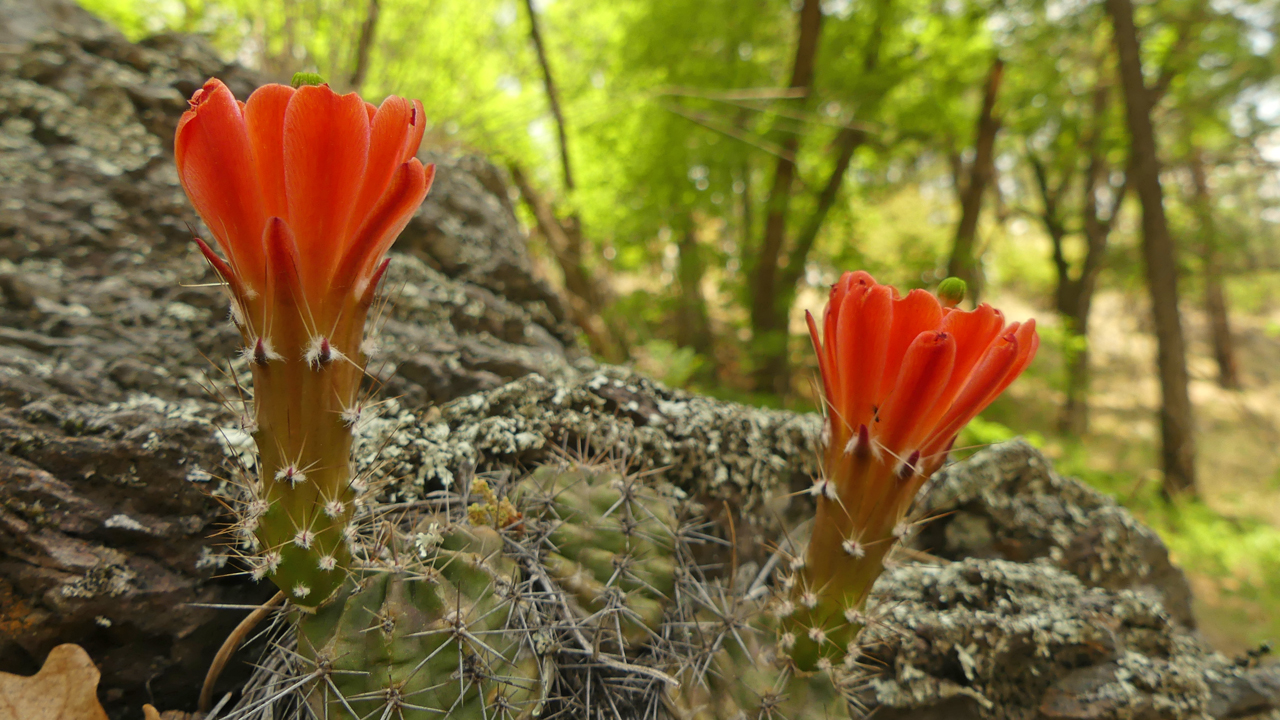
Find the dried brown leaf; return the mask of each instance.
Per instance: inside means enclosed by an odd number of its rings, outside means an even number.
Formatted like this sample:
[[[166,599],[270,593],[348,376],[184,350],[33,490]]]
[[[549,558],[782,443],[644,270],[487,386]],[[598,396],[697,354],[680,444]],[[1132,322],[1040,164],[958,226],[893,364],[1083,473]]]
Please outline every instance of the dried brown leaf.
[[[19,676],[0,672],[0,720],[109,720],[96,695],[100,673],[84,650],[75,644],[65,644],[56,647],[50,652],[41,670],[34,676]]]

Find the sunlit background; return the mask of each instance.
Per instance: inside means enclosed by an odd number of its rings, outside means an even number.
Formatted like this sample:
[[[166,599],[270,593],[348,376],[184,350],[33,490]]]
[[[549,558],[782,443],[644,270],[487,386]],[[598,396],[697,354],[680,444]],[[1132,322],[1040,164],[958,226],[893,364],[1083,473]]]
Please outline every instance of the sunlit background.
[[[812,411],[814,366],[803,329],[803,310],[821,310],[825,289],[842,270],[862,268],[901,287],[928,287],[957,272],[1014,320],[1036,316],[1045,343],[1032,370],[961,439],[969,447],[1025,434],[1070,473],[1112,494],[1161,532],[1192,581],[1205,634],[1222,650],[1234,653],[1280,634],[1280,293],[1277,47],[1277,0],[1138,0],[1134,4],[1169,228],[1176,252],[1195,430],[1197,485],[1170,503],[1162,492],[1159,372],[1142,247],[1142,213],[1128,168],[1130,137],[1111,21],[1102,2],[1025,0],[831,0],[820,3],[820,26],[804,29],[803,0],[84,0],[133,39],[164,32],[206,33],[226,56],[281,81],[300,69],[322,73],[336,89],[419,97],[428,108],[427,148],[483,153],[510,172],[512,194],[545,275],[563,289],[586,346],[606,361],[630,363],[668,384],[743,402]]]

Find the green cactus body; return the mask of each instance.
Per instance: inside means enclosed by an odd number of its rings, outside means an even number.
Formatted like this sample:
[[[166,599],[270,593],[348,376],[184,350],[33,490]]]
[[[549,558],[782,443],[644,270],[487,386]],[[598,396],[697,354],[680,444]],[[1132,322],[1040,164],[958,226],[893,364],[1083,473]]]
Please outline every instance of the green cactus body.
[[[626,646],[641,646],[662,626],[667,606],[672,603],[677,565],[674,554],[677,524],[674,499],[636,479],[610,472],[542,467],[524,481],[523,487],[542,498],[537,502],[524,502],[535,507],[529,514],[545,523],[547,551],[541,557],[548,575],[593,618],[598,626],[615,630],[619,635],[617,640]]]
[[[719,677],[709,682],[707,700],[693,716],[698,720],[723,720],[821,717],[825,720],[850,720],[850,702],[838,685],[838,680],[830,670],[807,673],[772,667],[762,667],[760,663],[739,656],[735,661],[718,663]]]
[[[706,669],[681,687],[673,701],[687,720],[771,720],[775,718],[797,718],[820,717],[826,720],[850,720],[849,666],[825,664],[814,672],[800,671],[790,657],[788,649],[793,641],[778,619],[778,604],[788,602],[776,598],[757,601],[731,599],[729,607],[701,614],[699,628],[701,636],[715,638],[713,655]]]
[[[298,651],[320,678],[311,682],[306,700],[317,717],[347,720],[387,717],[402,719],[510,720],[537,717],[542,704],[540,670],[527,630],[518,624],[521,610],[511,591],[520,577],[517,565],[502,554],[503,540],[493,528],[456,525],[443,530],[431,525],[420,553],[428,557],[388,569],[367,571],[362,582],[347,584],[328,605],[298,619]]]

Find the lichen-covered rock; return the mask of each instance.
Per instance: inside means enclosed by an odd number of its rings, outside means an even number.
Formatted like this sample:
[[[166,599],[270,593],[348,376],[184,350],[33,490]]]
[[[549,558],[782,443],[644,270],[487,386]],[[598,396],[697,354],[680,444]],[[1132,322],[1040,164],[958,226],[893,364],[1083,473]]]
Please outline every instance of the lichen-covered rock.
[[[56,645],[73,641],[86,649],[103,670],[103,699],[108,707],[135,712],[149,690],[158,703],[184,702],[192,694],[191,678],[203,675],[212,652],[238,620],[234,615],[198,605],[259,603],[271,594],[266,589],[214,580],[229,570],[210,536],[220,530],[220,507],[209,499],[207,489],[225,464],[225,455],[198,404],[178,405],[140,399],[101,405],[77,402],[64,395],[49,394],[16,410],[0,410],[0,669],[26,672]],[[239,669],[229,681],[243,680],[245,673]]]
[[[1130,589],[1152,594],[1178,623],[1194,628],[1189,585],[1181,572],[1170,561],[1168,551],[1158,535],[1107,496],[1075,480],[1054,474],[1049,461],[1028,443],[1018,440],[991,448],[934,476],[919,498],[916,510],[921,517],[937,518],[924,525],[915,545],[948,560],[969,557],[1000,558],[1023,562],[1044,559],[1076,576],[1087,585],[1117,590]]]
[[[357,461],[388,482],[384,499],[411,499],[435,488],[451,486],[462,473],[535,465],[565,454],[609,456],[637,470],[656,470],[666,480],[698,496],[717,517],[728,508],[754,525],[776,529],[795,489],[807,487],[817,470],[818,417],[749,407],[667,388],[624,368],[585,366],[581,376],[557,379],[532,374],[495,390],[466,396],[436,409],[418,413],[389,402],[382,417],[370,422],[357,439]],[[756,536],[742,528],[739,549],[755,556],[762,551]]]
[[[1092,588],[1047,562],[1019,563],[1002,560],[969,559],[941,566],[903,565],[887,571],[874,588],[872,612],[877,619],[863,634],[870,672],[865,701],[878,718],[946,717],[1021,720],[1077,719],[1092,720],[1233,718],[1274,709],[1280,701],[1280,668],[1242,668],[1216,653],[1171,618],[1160,603],[1144,592]]]

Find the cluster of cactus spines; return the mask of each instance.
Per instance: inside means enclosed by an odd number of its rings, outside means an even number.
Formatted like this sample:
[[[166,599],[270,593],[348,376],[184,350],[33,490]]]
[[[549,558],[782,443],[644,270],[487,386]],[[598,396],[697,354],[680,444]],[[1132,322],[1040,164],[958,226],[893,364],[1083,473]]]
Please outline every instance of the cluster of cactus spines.
[[[193,95],[175,133],[175,160],[184,189],[212,232],[222,256],[198,238],[196,243],[231,295],[231,316],[243,340],[241,355],[252,371],[254,410],[246,425],[257,446],[257,479],[249,484],[239,527],[255,536],[257,551],[250,568],[255,579],[269,578],[299,607],[318,608],[345,582],[350,568],[354,505],[361,487],[351,467],[352,427],[359,421],[361,384],[372,347],[365,340],[365,323],[387,264],[383,255],[426,196],[433,173],[415,158],[425,125],[422,104],[391,96],[376,108],[355,94],[337,95],[315,75],[298,74],[292,86],[266,84],[240,103],[220,81],[210,80]]]
[[[779,720],[819,716],[827,720],[846,720],[852,717],[857,704],[852,691],[852,667],[825,667],[813,672],[798,671],[790,660],[786,651],[776,640],[776,625],[765,615],[755,615],[749,621],[723,637],[700,683],[683,688],[677,698],[677,705],[690,720]],[[758,611],[760,607],[753,604],[749,608]]]
[[[538,717],[546,699],[537,648],[528,629],[529,602],[522,601],[522,574],[515,562],[503,552],[504,540],[495,527],[453,523],[444,517],[424,519],[408,557],[365,569],[361,580],[351,582],[338,593],[333,602],[299,618],[297,625],[297,654],[316,676],[306,686],[306,703],[316,717],[349,720],[388,717],[407,720],[448,717],[463,720],[511,720]]]
[[[800,717],[806,702],[827,703],[836,719],[844,706],[839,667],[823,673],[798,673],[777,641],[781,634],[772,594],[749,600],[736,593],[714,548],[698,548],[709,536],[685,518],[701,516],[700,507],[663,483],[608,467],[541,467],[507,487],[473,478],[467,496],[442,498],[425,514],[400,516],[395,532],[381,526],[352,577],[331,603],[298,618],[295,640],[276,653],[293,659],[265,662],[275,686],[306,698],[292,701],[315,717],[382,718],[672,717],[687,720]],[[252,695],[237,717],[279,717],[291,693]],[[717,561],[711,566],[699,566],[694,555]]]

